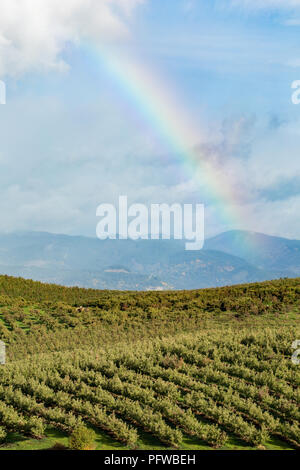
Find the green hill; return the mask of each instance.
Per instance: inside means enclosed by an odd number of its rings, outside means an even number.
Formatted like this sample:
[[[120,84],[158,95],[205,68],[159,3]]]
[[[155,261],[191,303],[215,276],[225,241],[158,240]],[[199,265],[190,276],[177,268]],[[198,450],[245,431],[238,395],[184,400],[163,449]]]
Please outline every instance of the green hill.
[[[189,291],[141,292],[104,291],[64,287],[0,275],[0,339],[6,343],[7,361],[0,369],[0,449],[29,449],[48,448],[56,444],[67,445],[67,437],[82,421],[97,432],[96,448],[117,449],[123,448],[158,449],[166,448],[203,449],[215,448],[234,449],[264,448],[273,449],[295,449],[300,446],[299,415],[299,366],[291,361],[292,343],[300,337],[300,279],[288,279],[227,287]]]

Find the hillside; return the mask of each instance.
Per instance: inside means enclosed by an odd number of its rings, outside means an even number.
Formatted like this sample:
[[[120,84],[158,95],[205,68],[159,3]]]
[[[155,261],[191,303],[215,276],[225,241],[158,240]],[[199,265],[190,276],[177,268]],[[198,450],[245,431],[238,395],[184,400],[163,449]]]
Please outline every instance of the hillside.
[[[77,285],[81,287],[118,290],[170,290],[203,288],[262,281],[284,277],[294,277],[300,274],[300,242],[246,232],[227,232],[207,241],[203,250],[192,252],[184,251],[184,241],[166,240],[109,240],[101,241],[95,238],[79,237],[32,232],[4,235],[0,235],[0,273],[69,286]]]
[[[111,343],[115,337],[146,337],[202,328],[206,322],[215,325],[237,325],[241,324],[254,325],[258,322],[268,326],[282,321],[286,324],[292,312],[298,313],[300,306],[300,284],[298,278],[199,290],[139,292],[110,291],[67,287],[5,276],[0,276],[0,338],[10,345],[7,356],[14,360],[33,353],[47,352],[74,348],[73,340],[81,347],[88,346],[92,336],[97,344],[102,342]]]
[[[6,343],[6,364],[0,367],[0,449],[18,449],[67,448],[69,435],[83,423],[96,432],[99,449],[226,449],[295,449],[300,447],[298,397],[299,385],[298,367],[291,362],[291,344],[299,335],[300,279],[292,279],[200,290],[172,292],[126,292],[71,288],[0,275],[0,339]]]
[[[241,257],[249,263],[261,269],[274,273],[275,277],[291,277],[300,275],[300,241],[271,236],[253,232],[241,231],[230,231],[219,235],[206,241],[205,248],[211,250],[218,250],[234,256]]]
[[[6,364],[0,367],[0,449],[17,449],[68,448],[68,435],[82,423],[95,431],[99,449],[223,449],[297,449],[300,445],[298,400],[299,382],[298,367],[291,362],[291,344],[299,335],[300,279],[292,279],[200,290],[172,292],[126,292],[71,288],[0,275],[0,337],[6,344]]]

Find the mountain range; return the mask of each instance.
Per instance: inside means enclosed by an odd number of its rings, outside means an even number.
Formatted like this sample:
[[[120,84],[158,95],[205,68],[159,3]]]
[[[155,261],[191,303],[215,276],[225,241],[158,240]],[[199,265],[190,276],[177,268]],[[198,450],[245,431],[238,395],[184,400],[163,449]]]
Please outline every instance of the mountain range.
[[[146,290],[191,289],[229,285],[267,280],[283,277],[300,277],[300,241],[270,236],[253,232],[232,230],[206,240],[204,247],[201,251],[184,251],[184,241],[172,240],[101,240],[94,238],[53,234],[42,232],[26,232],[0,235],[0,273],[70,286],[90,287],[100,289],[127,290]]]

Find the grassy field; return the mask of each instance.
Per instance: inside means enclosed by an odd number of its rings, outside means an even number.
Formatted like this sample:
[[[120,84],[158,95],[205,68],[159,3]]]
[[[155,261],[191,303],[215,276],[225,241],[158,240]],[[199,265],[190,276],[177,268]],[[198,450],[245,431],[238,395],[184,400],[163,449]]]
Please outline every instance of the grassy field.
[[[7,345],[7,364],[0,367],[0,448],[17,450],[48,449],[55,447],[67,448],[69,435],[81,422],[95,430],[97,449],[216,449],[296,449],[300,447],[299,412],[299,366],[291,362],[291,343],[300,337],[300,279],[284,280],[197,291],[136,293],[88,290],[48,285],[0,275],[0,337]]]

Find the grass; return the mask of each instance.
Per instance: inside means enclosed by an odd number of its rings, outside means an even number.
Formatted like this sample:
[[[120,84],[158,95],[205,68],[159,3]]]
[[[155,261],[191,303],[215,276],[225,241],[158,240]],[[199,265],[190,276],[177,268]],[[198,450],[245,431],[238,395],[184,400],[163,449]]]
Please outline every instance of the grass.
[[[50,357],[58,352],[69,354],[78,350],[94,353],[97,348],[119,349],[146,340],[151,342],[153,338],[171,338],[180,333],[189,333],[199,331],[209,334],[215,330],[221,332],[222,338],[227,331],[233,336],[242,329],[246,329],[248,334],[264,330],[285,328],[290,336],[294,338],[298,337],[299,328],[300,294],[300,280],[283,280],[228,288],[210,289],[199,291],[133,293],[96,291],[49,286],[38,283],[0,276],[0,325],[0,332],[7,345],[7,364],[25,360],[29,360],[31,369],[35,360]],[[0,445],[0,450],[45,450],[55,448],[68,448],[68,434],[49,427],[41,440],[26,438],[16,433],[10,433],[4,445]],[[96,435],[96,450],[128,450],[129,448],[119,443],[108,434],[94,427]],[[157,439],[139,428],[139,439],[136,445],[140,450],[164,450],[168,448]],[[211,450],[211,448],[199,439],[184,435],[181,450]],[[246,450],[254,449],[227,432],[229,438],[221,450]],[[265,444],[267,450],[291,450],[292,446],[272,436]],[[77,309],[81,305],[85,306],[83,313]],[[288,358],[289,352],[284,354]]]
[[[7,438],[5,445],[0,446],[0,450],[49,450],[58,444],[63,448],[68,449],[68,435],[56,429],[49,428],[45,433],[45,438],[39,440],[33,439],[28,439],[16,433],[10,433]],[[93,428],[96,434],[96,450],[131,450],[124,446],[116,441],[108,435],[96,428]],[[140,432],[140,440],[138,441],[139,449],[148,451],[153,450],[162,450],[173,449],[163,445],[154,437],[144,432]],[[212,448],[202,443],[199,439],[188,436],[184,436],[183,443],[181,450],[212,450]],[[233,436],[229,436],[228,443],[219,450],[251,450],[255,449],[233,437]],[[289,444],[272,437],[265,445],[266,450],[293,450]]]

